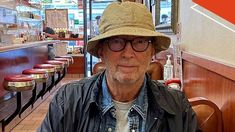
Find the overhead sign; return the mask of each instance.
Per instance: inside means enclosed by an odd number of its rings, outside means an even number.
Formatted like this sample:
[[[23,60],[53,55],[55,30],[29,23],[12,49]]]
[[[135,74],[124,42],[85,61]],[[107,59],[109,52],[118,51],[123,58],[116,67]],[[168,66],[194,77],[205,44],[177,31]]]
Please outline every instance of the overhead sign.
[[[192,1],[199,5],[214,13],[230,22],[233,24],[235,24],[235,14],[234,16],[235,10],[235,1],[233,0],[194,0]]]
[[[46,18],[46,22],[48,27],[57,28],[68,28],[68,10],[66,9],[46,9],[45,12]]]

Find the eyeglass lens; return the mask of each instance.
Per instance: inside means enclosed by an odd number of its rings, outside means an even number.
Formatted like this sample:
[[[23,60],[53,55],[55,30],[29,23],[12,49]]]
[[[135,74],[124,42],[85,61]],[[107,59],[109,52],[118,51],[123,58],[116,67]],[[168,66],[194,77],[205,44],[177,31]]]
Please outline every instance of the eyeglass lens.
[[[146,50],[148,47],[149,43],[151,43],[150,39],[144,38],[136,38],[132,40],[126,40],[122,38],[112,38],[108,39],[108,45],[109,49],[115,52],[117,52],[122,51],[125,47],[128,41],[130,42],[132,47],[134,51],[138,52],[142,52]]]

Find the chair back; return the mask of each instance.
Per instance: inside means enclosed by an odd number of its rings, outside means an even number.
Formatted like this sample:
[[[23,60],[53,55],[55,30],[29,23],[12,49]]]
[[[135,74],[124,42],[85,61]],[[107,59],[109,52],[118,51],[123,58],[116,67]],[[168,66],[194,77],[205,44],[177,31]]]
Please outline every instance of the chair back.
[[[192,106],[192,107],[195,112],[196,113],[199,124],[200,127],[203,132],[223,132],[222,117],[222,113],[215,103],[205,98],[201,97],[193,97],[195,98],[190,98],[189,101]]]
[[[152,61],[148,67],[147,70],[147,72],[150,76],[152,80],[163,80],[163,67],[161,63],[157,61]]]
[[[94,66],[92,72],[92,74],[94,74],[104,71],[106,68],[104,63],[102,62],[97,62]]]

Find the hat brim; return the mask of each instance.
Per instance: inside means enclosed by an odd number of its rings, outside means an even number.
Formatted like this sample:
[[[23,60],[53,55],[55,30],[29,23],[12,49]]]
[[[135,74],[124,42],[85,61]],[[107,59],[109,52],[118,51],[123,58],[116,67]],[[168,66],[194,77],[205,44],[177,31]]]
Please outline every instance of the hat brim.
[[[129,26],[130,27],[123,27],[114,29],[101,34],[89,40],[87,46],[87,52],[88,52],[92,55],[99,58],[98,51],[99,47],[98,44],[100,40],[111,37],[116,36],[125,35],[138,36],[149,37],[153,37],[155,41],[154,46],[156,50],[157,53],[163,50],[169,49],[168,48],[169,46],[171,41],[170,38],[161,33],[147,29],[142,28],[138,28]]]

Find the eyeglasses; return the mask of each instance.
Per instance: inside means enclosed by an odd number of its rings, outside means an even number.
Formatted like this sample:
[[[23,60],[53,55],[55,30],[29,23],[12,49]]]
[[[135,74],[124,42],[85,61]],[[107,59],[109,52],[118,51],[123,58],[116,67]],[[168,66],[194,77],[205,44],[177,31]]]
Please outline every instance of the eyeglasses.
[[[132,40],[127,40],[123,38],[120,38],[116,37],[114,38],[110,38],[105,40],[105,43],[107,43],[110,50],[115,52],[119,52],[125,49],[127,42],[130,42],[131,45],[133,50],[137,52],[142,52],[146,51],[150,43],[152,43],[152,40],[149,38],[145,38],[141,37],[135,38]]]

